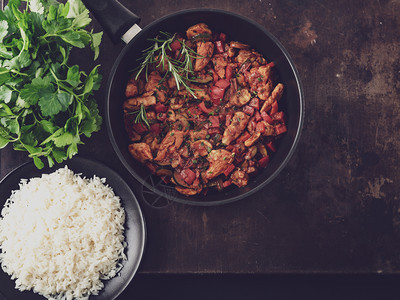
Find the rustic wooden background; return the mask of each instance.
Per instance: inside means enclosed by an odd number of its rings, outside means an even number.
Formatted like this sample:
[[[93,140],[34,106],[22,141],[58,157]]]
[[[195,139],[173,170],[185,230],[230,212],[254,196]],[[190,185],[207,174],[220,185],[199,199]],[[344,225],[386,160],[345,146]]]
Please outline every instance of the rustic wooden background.
[[[305,121],[301,139],[295,154],[283,172],[269,185],[249,198],[232,204],[216,207],[197,207],[171,203],[159,208],[152,207],[141,196],[141,187],[123,168],[115,156],[107,137],[105,126],[79,149],[80,153],[102,161],[123,175],[136,193],[147,221],[148,241],[146,252],[138,275],[167,274],[380,274],[400,274],[400,174],[398,170],[400,150],[400,4],[400,0],[336,1],[298,0],[244,1],[222,0],[167,0],[120,0],[125,5],[142,18],[142,27],[162,16],[186,8],[206,7],[223,9],[244,15],[261,24],[281,41],[292,57],[303,81],[306,104]],[[101,73],[106,77],[123,45],[114,46],[106,36],[102,42],[99,60]],[[25,154],[15,152],[8,147],[0,151],[1,177],[26,160]],[[73,58],[83,65],[89,64],[84,56]],[[102,90],[97,95],[101,107],[103,102]],[[100,26],[94,21],[95,30],[100,30]]]

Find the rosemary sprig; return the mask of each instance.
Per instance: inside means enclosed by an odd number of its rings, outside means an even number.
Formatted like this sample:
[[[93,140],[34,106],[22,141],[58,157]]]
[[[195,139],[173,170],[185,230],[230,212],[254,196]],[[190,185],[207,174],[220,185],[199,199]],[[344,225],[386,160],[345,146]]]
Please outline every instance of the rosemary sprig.
[[[187,82],[192,80],[188,78],[194,73],[193,68],[192,59],[200,58],[202,56],[186,45],[186,43],[176,38],[176,34],[171,34],[167,32],[160,31],[160,35],[157,37],[149,40],[154,42],[154,45],[142,51],[145,54],[138,60],[142,61],[139,66],[136,75],[136,80],[144,70],[147,81],[150,66],[155,65],[158,69],[161,65],[164,69],[166,63],[167,71],[163,79],[163,81],[168,73],[171,73],[175,80],[178,91],[181,85],[195,98],[197,99],[194,91],[197,90],[190,87]],[[167,54],[167,50],[171,50],[171,43],[178,40],[181,45],[180,51],[178,57],[183,59],[174,59]]]
[[[149,129],[150,127],[147,117],[146,110],[144,104],[141,104],[140,109],[136,111],[130,112],[127,114],[137,114],[135,120],[135,124],[140,123],[145,124]]]

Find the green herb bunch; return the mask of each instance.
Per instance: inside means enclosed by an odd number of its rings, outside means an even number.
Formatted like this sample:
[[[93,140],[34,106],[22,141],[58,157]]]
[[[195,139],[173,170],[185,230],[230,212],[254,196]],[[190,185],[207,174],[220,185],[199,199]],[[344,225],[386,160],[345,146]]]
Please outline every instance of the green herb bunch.
[[[198,55],[194,50],[187,46],[185,42],[177,38],[176,34],[171,34],[167,32],[160,31],[159,37],[148,39],[155,43],[143,51],[144,55],[139,60],[141,61],[136,76],[136,80],[142,71],[144,71],[147,79],[148,74],[151,67],[160,68],[158,67],[166,68],[166,72],[163,80],[165,80],[165,76],[171,73],[175,80],[178,91],[181,85],[196,99],[195,90],[188,85],[188,82],[193,81],[190,77],[194,72],[192,61],[203,56]],[[171,43],[178,41],[181,45],[177,60],[168,55],[168,51],[171,51]]]
[[[28,151],[36,166],[41,169],[44,165],[43,159],[47,159],[49,166],[53,166],[55,162],[59,163],[75,155],[78,150],[78,144],[82,144],[81,135],[88,137],[94,132],[99,130],[102,121],[96,102],[93,98],[93,91],[99,89],[101,78],[96,65],[88,75],[76,65],[69,66],[68,62],[71,49],[75,47],[80,48],[90,46],[94,53],[94,59],[98,57],[102,33],[93,33],[84,29],[91,21],[88,11],[80,0],[68,0],[64,5],[54,0],[10,0],[4,10],[0,12],[0,148],[4,148],[8,143],[12,143],[15,150]]]

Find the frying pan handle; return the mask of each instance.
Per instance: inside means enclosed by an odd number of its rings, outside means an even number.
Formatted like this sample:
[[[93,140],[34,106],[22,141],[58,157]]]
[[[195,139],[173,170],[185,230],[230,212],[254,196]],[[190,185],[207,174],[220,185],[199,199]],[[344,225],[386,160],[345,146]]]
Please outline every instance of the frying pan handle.
[[[140,22],[140,18],[129,10],[119,2],[116,0],[82,0],[82,1],[90,12],[91,12],[103,28],[106,33],[110,38],[114,44],[116,44],[121,41],[121,37],[134,25]]]

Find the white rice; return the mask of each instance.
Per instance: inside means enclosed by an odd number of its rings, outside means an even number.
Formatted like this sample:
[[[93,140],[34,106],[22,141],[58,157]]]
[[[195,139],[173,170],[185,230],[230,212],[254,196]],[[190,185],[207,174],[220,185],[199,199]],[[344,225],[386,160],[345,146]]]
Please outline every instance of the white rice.
[[[3,270],[15,280],[15,285],[18,290],[32,290],[49,299],[87,299],[92,294],[96,295],[105,286],[100,279],[109,279],[115,276],[121,268],[121,260],[126,259],[124,252],[125,243],[123,235],[124,231],[125,213],[121,205],[119,197],[115,195],[111,188],[105,184],[105,179],[101,179],[95,176],[91,179],[82,178],[66,167],[59,169],[51,174],[44,174],[41,178],[23,179],[19,184],[20,189],[12,192],[1,212],[0,223],[0,260]]]

